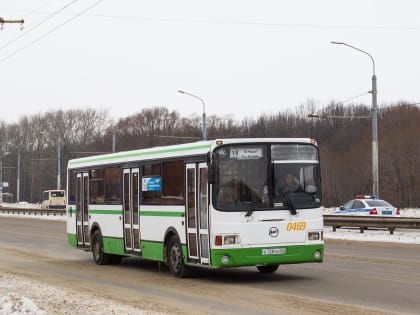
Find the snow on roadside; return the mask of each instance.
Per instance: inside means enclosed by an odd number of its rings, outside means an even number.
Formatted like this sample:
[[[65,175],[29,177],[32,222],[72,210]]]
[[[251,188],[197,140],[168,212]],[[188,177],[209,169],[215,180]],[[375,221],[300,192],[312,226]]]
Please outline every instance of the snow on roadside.
[[[324,235],[325,239],[334,239],[345,240],[362,241],[385,242],[411,244],[420,244],[420,229],[415,229],[411,230],[405,229],[395,229],[394,234],[390,234],[389,230],[385,229],[372,229],[364,230],[364,233],[360,233],[359,228],[342,228],[336,229],[336,233],[332,231],[332,227],[326,226],[324,229]],[[420,217],[420,209],[414,208],[407,209],[401,209],[401,217]],[[336,208],[324,208],[324,214],[332,214]]]
[[[365,230],[361,234],[359,228],[342,228],[336,229],[336,233],[332,231],[332,227],[326,226],[324,229],[324,238],[327,239],[347,240],[360,241],[381,242],[397,243],[412,244],[420,244],[420,230],[400,230],[398,229],[394,230],[394,234],[390,234],[389,230],[385,229],[371,229]]]
[[[29,299],[25,297],[19,295],[15,293],[8,293],[6,296],[0,297],[0,315],[18,315],[22,314],[29,315],[43,315],[47,313],[40,309]]]
[[[3,202],[2,205],[4,207],[14,208],[25,209],[40,209],[41,207],[41,205],[40,204],[36,204],[25,202],[13,203],[9,203]]]
[[[12,274],[0,271],[0,315],[41,315],[52,314],[56,315],[73,314],[90,314],[94,315],[111,314],[136,314],[140,315],[145,314],[153,315],[164,314],[164,313],[141,309],[120,303],[111,299],[86,293],[81,293],[74,290],[28,280]]]

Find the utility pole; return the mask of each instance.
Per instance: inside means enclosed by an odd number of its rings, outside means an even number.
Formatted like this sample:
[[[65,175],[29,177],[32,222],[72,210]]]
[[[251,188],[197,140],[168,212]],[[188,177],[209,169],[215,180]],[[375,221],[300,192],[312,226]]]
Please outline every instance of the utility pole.
[[[371,111],[372,129],[372,172],[373,190],[373,194],[379,199],[379,181],[378,158],[378,131],[377,122],[378,118],[377,95],[377,80],[375,72],[375,64],[373,56],[369,53],[363,50],[351,45],[344,42],[339,42],[333,41],[330,43],[334,44],[343,45],[365,54],[369,56],[372,62],[373,67],[372,84],[372,90],[369,92],[372,93],[372,107]]]
[[[60,190],[61,188],[61,137],[58,138],[57,153],[57,190]]]
[[[9,19],[5,19],[1,17],[0,18],[0,29],[1,31],[4,27],[4,24],[20,24],[21,26],[21,30],[23,27],[24,21],[23,19],[17,20]]]

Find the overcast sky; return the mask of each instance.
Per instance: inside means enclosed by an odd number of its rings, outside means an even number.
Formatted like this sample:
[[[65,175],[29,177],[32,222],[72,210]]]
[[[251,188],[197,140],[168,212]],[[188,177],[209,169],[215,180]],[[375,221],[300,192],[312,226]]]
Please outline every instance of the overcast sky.
[[[0,34],[0,120],[11,122],[25,115],[45,112],[49,110],[91,107],[107,111],[115,119],[133,114],[147,107],[164,106],[186,115],[202,114],[202,106],[199,100],[176,92],[180,89],[204,98],[207,114],[230,115],[235,118],[295,109],[311,99],[321,107],[332,101],[342,101],[371,90],[372,62],[368,56],[345,46],[331,44],[330,41],[342,41],[367,51],[374,57],[378,82],[378,103],[384,106],[403,99],[409,102],[420,102],[420,1],[355,0],[349,1],[305,0],[209,0],[205,1],[157,0],[47,0],[0,0],[0,17],[11,19],[25,18],[25,23],[22,32],[18,25],[6,24]],[[371,95],[366,93],[353,101],[371,105]],[[99,2],[93,8],[77,17],[82,11]]]

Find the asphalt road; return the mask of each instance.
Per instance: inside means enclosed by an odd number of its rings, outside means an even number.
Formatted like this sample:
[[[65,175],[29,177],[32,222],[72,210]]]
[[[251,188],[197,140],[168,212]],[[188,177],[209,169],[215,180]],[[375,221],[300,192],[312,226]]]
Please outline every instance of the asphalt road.
[[[196,271],[190,279],[174,279],[163,266],[160,270],[157,264],[132,258],[126,259],[118,266],[98,266],[94,264],[90,254],[68,246],[64,222],[0,217],[0,272],[13,274],[38,282],[75,290],[90,298],[95,296],[110,299],[141,308],[179,314],[288,314],[315,314],[420,313],[420,246],[377,243],[367,243],[344,241],[327,241],[325,261],[321,263],[289,265],[280,266],[279,270],[271,275],[262,275],[254,268],[242,268],[208,271]]]

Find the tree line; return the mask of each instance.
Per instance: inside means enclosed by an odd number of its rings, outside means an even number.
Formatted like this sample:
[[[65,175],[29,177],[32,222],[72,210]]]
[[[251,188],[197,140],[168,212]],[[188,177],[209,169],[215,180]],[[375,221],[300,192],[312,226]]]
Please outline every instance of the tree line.
[[[61,188],[66,186],[66,166],[69,159],[112,152],[113,134],[116,140],[116,151],[122,151],[196,141],[202,138],[201,116],[182,117],[179,112],[163,107],[150,107],[130,116],[113,121],[107,112],[93,109],[75,110],[58,110],[36,115],[22,117],[17,123],[0,122],[0,154],[3,158],[3,181],[10,185],[2,190],[13,195],[16,201],[18,164],[18,155],[20,155],[20,201],[39,202],[43,190],[55,189],[57,185],[58,147],[60,147]],[[207,118],[207,138],[276,137],[306,137],[315,138],[319,144],[322,173],[323,204],[328,207],[339,205],[359,194],[370,194],[372,190],[371,130],[370,107],[360,104],[345,105],[333,103],[319,110],[313,102],[309,101],[292,112],[279,112],[275,114],[262,114],[254,118],[245,118],[236,121],[230,116],[212,115]],[[380,108],[378,118],[379,158],[379,183],[380,197],[399,207],[420,207],[420,108],[401,102],[392,106]],[[315,112],[320,118],[311,118],[307,116]]]

